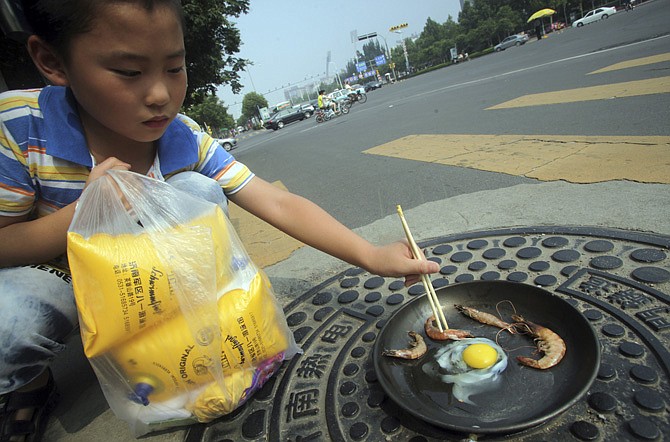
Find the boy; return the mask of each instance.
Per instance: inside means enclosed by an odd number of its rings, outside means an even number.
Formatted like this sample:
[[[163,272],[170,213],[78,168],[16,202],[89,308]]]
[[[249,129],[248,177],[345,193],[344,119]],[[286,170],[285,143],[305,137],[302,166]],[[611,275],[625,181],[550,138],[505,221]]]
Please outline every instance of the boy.
[[[419,274],[439,271],[435,262],[413,260],[410,248],[402,241],[379,248],[362,239],[308,200],[279,189],[254,175],[186,117],[177,114],[187,93],[181,5],[177,0],[25,0],[24,11],[33,32],[26,45],[34,63],[51,86],[39,90],[10,92],[0,95],[0,327],[0,335],[5,340],[0,351],[0,391],[6,402],[1,423],[3,440],[37,439],[45,421],[44,409],[55,389],[47,364],[63,349],[62,341],[76,326],[77,313],[64,255],[66,251],[66,234],[80,194],[87,185],[111,169],[130,170],[164,180],[186,183],[183,188],[203,197],[215,188],[212,199],[229,200],[295,238],[329,254],[383,276],[406,276],[406,285],[419,281]]]

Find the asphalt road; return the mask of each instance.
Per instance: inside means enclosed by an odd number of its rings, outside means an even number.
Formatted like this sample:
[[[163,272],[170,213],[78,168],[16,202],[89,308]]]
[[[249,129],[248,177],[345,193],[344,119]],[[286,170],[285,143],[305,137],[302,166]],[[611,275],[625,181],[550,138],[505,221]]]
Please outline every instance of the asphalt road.
[[[583,27],[550,34],[547,38],[418,76],[371,92],[367,103],[354,105],[350,114],[317,125],[313,118],[289,125],[278,131],[266,131],[241,142],[233,154],[260,176],[271,182],[279,181],[290,190],[315,201],[352,229],[394,213],[397,203],[407,209],[429,202],[463,194],[512,186],[522,183],[539,183],[536,179],[496,172],[365,154],[365,150],[411,135],[424,134],[533,134],[618,136],[670,135],[670,112],[667,93],[491,110],[487,108],[527,95],[668,76],[668,63],[658,63],[594,74],[589,73],[619,62],[667,53],[670,41],[670,2],[666,0],[649,1],[629,13],[621,12],[604,21]]]

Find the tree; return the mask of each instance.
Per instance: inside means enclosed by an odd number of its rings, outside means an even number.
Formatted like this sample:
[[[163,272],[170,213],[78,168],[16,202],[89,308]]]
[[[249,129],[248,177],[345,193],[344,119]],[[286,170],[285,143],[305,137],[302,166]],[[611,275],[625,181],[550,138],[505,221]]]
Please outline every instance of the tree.
[[[378,40],[372,40],[365,43],[360,51],[356,53],[359,62],[366,62],[366,69],[375,69],[376,67],[374,61],[377,56],[382,55],[386,55],[385,49],[381,45]],[[357,67],[355,59],[350,59],[345,66],[341,73],[344,78],[358,75]]]
[[[182,0],[185,18],[185,34],[186,62],[189,81],[184,107],[187,110],[191,105],[203,102],[208,96],[215,93],[217,86],[225,84],[229,84],[234,93],[242,89],[239,72],[244,69],[248,61],[235,56],[239,51],[241,40],[239,31],[230,20],[248,12],[249,6],[249,0]]]
[[[241,118],[237,121],[242,121],[246,122],[256,116],[260,119],[258,108],[268,107],[268,103],[265,97],[255,92],[246,93],[243,99],[242,105]]]
[[[222,101],[214,94],[204,96],[201,103],[191,105],[185,112],[187,115],[198,123],[204,128],[206,126],[210,128],[215,135],[219,130],[233,128],[235,124],[233,117],[229,115],[227,110]]]

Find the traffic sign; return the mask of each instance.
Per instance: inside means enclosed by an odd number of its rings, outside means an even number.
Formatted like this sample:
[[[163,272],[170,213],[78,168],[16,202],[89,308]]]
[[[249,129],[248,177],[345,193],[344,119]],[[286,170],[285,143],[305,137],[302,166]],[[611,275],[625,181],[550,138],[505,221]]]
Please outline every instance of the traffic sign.
[[[362,35],[358,36],[358,41],[361,41],[369,38],[373,38],[377,36],[377,35],[376,31],[375,33],[371,33],[364,35]]]
[[[386,59],[384,55],[383,54],[375,57],[375,62],[376,66],[380,66],[386,64]]]

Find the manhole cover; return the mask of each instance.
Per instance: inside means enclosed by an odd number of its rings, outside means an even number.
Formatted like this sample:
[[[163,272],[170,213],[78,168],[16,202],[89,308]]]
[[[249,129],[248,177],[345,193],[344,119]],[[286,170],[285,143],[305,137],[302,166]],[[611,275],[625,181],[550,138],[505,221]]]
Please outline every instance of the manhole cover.
[[[432,276],[433,285],[438,288],[452,283],[479,280],[504,280],[540,286],[569,301],[590,321],[602,346],[602,357],[597,377],[586,395],[566,411],[550,421],[513,436],[518,441],[563,440],[594,440],[655,439],[670,433],[667,398],[669,394],[670,354],[668,347],[670,332],[670,238],[631,232],[588,228],[537,227],[478,232],[439,238],[421,245],[427,257],[441,264],[441,273]],[[372,362],[372,349],[380,330],[391,315],[406,302],[425,292],[420,284],[406,288],[400,280],[375,276],[356,268],[352,268],[305,293],[285,308],[288,323],[304,353],[285,363],[277,374],[244,405],[231,414],[208,424],[190,427],[186,441],[374,441],[391,440],[414,441],[458,440],[464,437],[420,421],[406,413],[385,395],[376,378]],[[486,440],[496,440],[496,436],[487,435]]]

